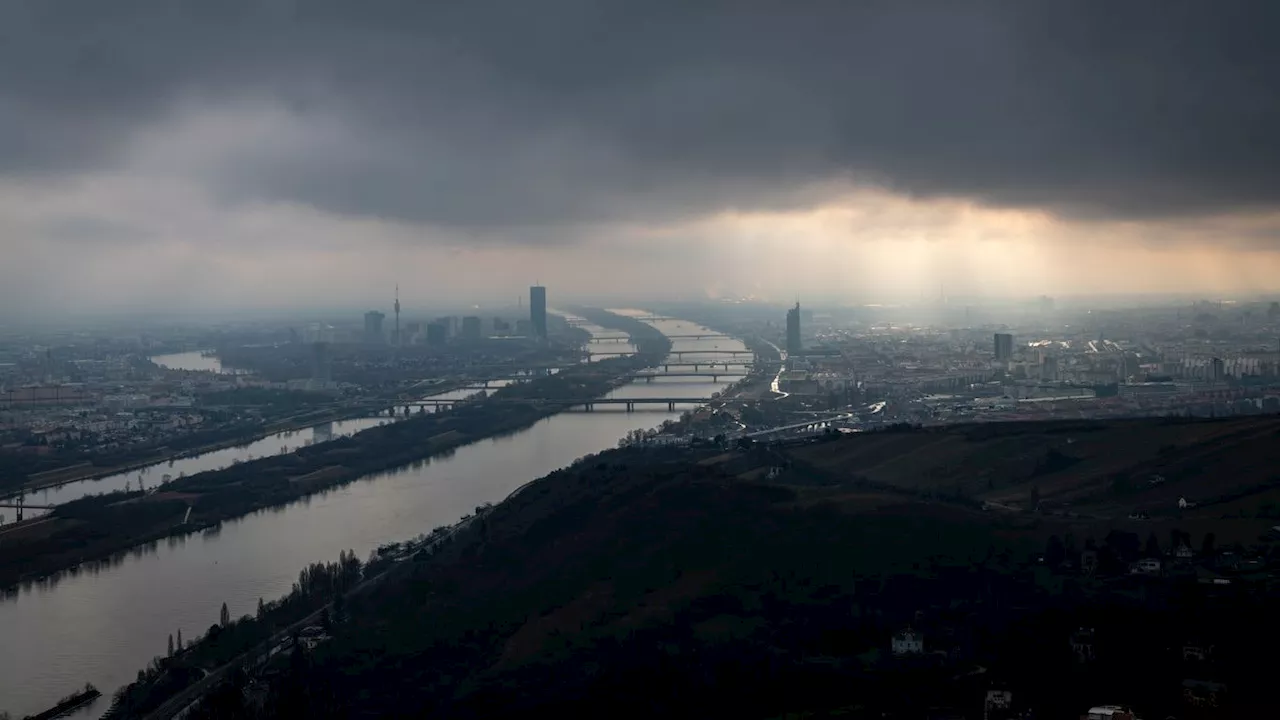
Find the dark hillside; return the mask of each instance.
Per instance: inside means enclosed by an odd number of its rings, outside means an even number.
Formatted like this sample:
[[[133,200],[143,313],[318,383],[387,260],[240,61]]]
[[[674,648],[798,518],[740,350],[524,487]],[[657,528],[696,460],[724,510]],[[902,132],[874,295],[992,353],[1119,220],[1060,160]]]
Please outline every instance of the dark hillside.
[[[983,508],[982,498],[1013,498],[1026,483],[1040,483],[1047,503],[1096,486],[1123,470],[1136,478],[1163,471],[1170,482],[1208,494],[1212,481],[1176,473],[1196,462],[1208,478],[1271,455],[1275,421],[1018,425],[872,434],[780,449],[627,449],[611,451],[535,482],[475,520],[432,555],[420,555],[370,593],[352,599],[331,640],[277,670],[261,711],[271,717],[775,716],[840,708],[846,717],[981,717],[984,693],[993,686],[1013,688],[1019,707],[1036,709],[1036,718],[1075,718],[1092,704],[1135,704],[1145,716],[1222,717],[1218,712],[1270,712],[1265,672],[1242,639],[1280,633],[1280,623],[1266,608],[1278,598],[1271,570],[1280,558],[1255,532],[1264,519],[1194,515],[1147,521]],[[1184,680],[1230,686],[1207,715],[1188,713]],[[889,638],[909,627],[924,634],[924,654],[893,657]],[[1082,626],[1093,630],[1087,657],[1074,654],[1070,639]],[[1213,645],[1212,659],[1188,661],[1181,652],[1187,643]],[[1130,567],[1142,558],[1164,563],[1154,574],[1133,574]],[[1105,499],[1088,507],[1100,513],[1117,504]],[[1134,491],[1138,498],[1164,491],[1158,485]],[[1175,543],[1196,549],[1175,559]]]
[[[1219,514],[1213,506],[1280,487],[1280,417],[1266,416],[1218,420],[1133,420],[995,424],[922,429],[913,432],[869,433],[842,437],[839,441],[802,447],[789,453],[798,461],[845,481],[864,480],[909,491],[950,493],[1029,510],[1038,496],[1042,510],[1071,512],[1102,518],[1125,517],[1137,510],[1154,517],[1180,516],[1203,517]],[[1178,512],[1180,496],[1197,504],[1190,512]]]

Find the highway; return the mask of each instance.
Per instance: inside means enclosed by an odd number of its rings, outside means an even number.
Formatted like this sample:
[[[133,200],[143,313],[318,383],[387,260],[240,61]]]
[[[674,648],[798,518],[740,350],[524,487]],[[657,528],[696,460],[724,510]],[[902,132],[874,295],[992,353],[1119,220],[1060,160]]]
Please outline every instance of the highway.
[[[742,437],[753,439],[761,437],[810,428],[820,431],[832,423],[846,421],[854,417],[853,413],[842,413],[823,418],[817,418],[783,426],[779,426],[744,434]]]

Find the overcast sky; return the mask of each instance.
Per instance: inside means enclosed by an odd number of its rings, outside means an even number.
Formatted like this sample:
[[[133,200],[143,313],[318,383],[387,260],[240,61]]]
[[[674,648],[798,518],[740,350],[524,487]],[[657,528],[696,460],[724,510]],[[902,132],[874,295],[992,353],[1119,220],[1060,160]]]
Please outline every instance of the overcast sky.
[[[414,305],[450,297],[491,304],[509,301],[538,279],[557,297],[572,295],[879,299],[928,295],[1155,292],[1254,293],[1280,289],[1280,6],[1275,0],[1021,0],[998,1],[713,0],[5,0],[0,7],[0,313],[153,306],[202,308],[388,302],[392,284]]]

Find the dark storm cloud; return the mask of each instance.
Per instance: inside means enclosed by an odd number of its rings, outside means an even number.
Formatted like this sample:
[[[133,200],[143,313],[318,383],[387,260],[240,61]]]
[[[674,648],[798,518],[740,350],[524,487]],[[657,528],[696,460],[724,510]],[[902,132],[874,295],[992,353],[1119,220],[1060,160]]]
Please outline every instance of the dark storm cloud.
[[[995,205],[1045,207],[1077,217],[1144,218],[1274,206],[1280,198],[1279,3],[1175,0],[848,1],[546,0],[537,1],[307,0],[31,0],[0,4],[0,174],[111,166],[121,146],[181,98],[195,96],[210,102],[279,102],[300,121],[298,138],[217,164],[209,179],[226,199],[290,199],[341,212],[466,226],[546,224],[691,214],[735,206],[757,208],[813,201],[831,181],[876,182],[910,194],[971,197]]]

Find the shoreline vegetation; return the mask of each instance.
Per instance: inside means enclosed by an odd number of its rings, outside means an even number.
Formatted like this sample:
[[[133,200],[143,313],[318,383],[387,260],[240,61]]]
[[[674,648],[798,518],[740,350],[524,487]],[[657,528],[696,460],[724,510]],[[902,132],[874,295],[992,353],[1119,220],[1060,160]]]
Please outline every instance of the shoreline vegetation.
[[[282,649],[271,640],[283,634],[283,642],[291,648],[299,646],[300,626],[313,622],[327,632],[334,620],[343,618],[348,603],[359,603],[356,597],[362,584],[390,569],[390,562],[378,559],[376,552],[368,563],[363,563],[352,553],[342,552],[337,562],[314,563],[303,569],[287,596],[267,602],[260,598],[255,614],[232,618],[225,602],[218,619],[202,634],[183,643],[181,628],[177,630],[177,640],[169,634],[167,655],[154,657],[150,664],[139,670],[135,681],[117,689],[105,718],[111,719],[144,717],[188,692],[207,676],[209,668],[219,668],[256,650],[255,658],[269,657]]]
[[[461,403],[448,412],[420,415],[318,445],[177,479],[152,492],[118,492],[86,497],[60,505],[37,523],[0,534],[0,587],[12,591],[18,584],[52,576],[65,571],[78,572],[84,563],[107,562],[124,552],[172,536],[194,533],[256,511],[286,504],[363,477],[398,468],[485,439],[519,431],[565,409],[563,404],[539,403],[538,399],[589,401],[627,383],[631,374],[666,357],[672,343],[657,330],[640,321],[600,310],[580,308],[578,314],[598,325],[630,334],[637,353],[568,368],[558,374],[499,389],[486,397]]]
[[[336,422],[370,416],[369,408],[338,408],[311,410],[297,415],[247,427],[210,431],[205,433],[227,436],[190,447],[173,448],[164,446],[149,449],[152,453],[140,458],[113,465],[98,465],[88,460],[30,474],[21,484],[0,488],[0,500],[13,498],[22,493],[31,493],[79,482],[98,480],[118,474],[160,465],[164,463],[219,450],[248,445],[278,433],[300,431],[324,422]],[[462,379],[431,386],[428,391],[433,394],[447,393],[476,382]],[[387,408],[396,406],[397,399],[386,399]],[[201,433],[192,434],[197,438]]]
[[[90,703],[100,697],[102,693],[90,683],[86,683],[82,689],[62,698],[52,707],[47,710],[31,715],[26,716],[23,720],[51,720]],[[6,717],[1,712],[0,717]]]

